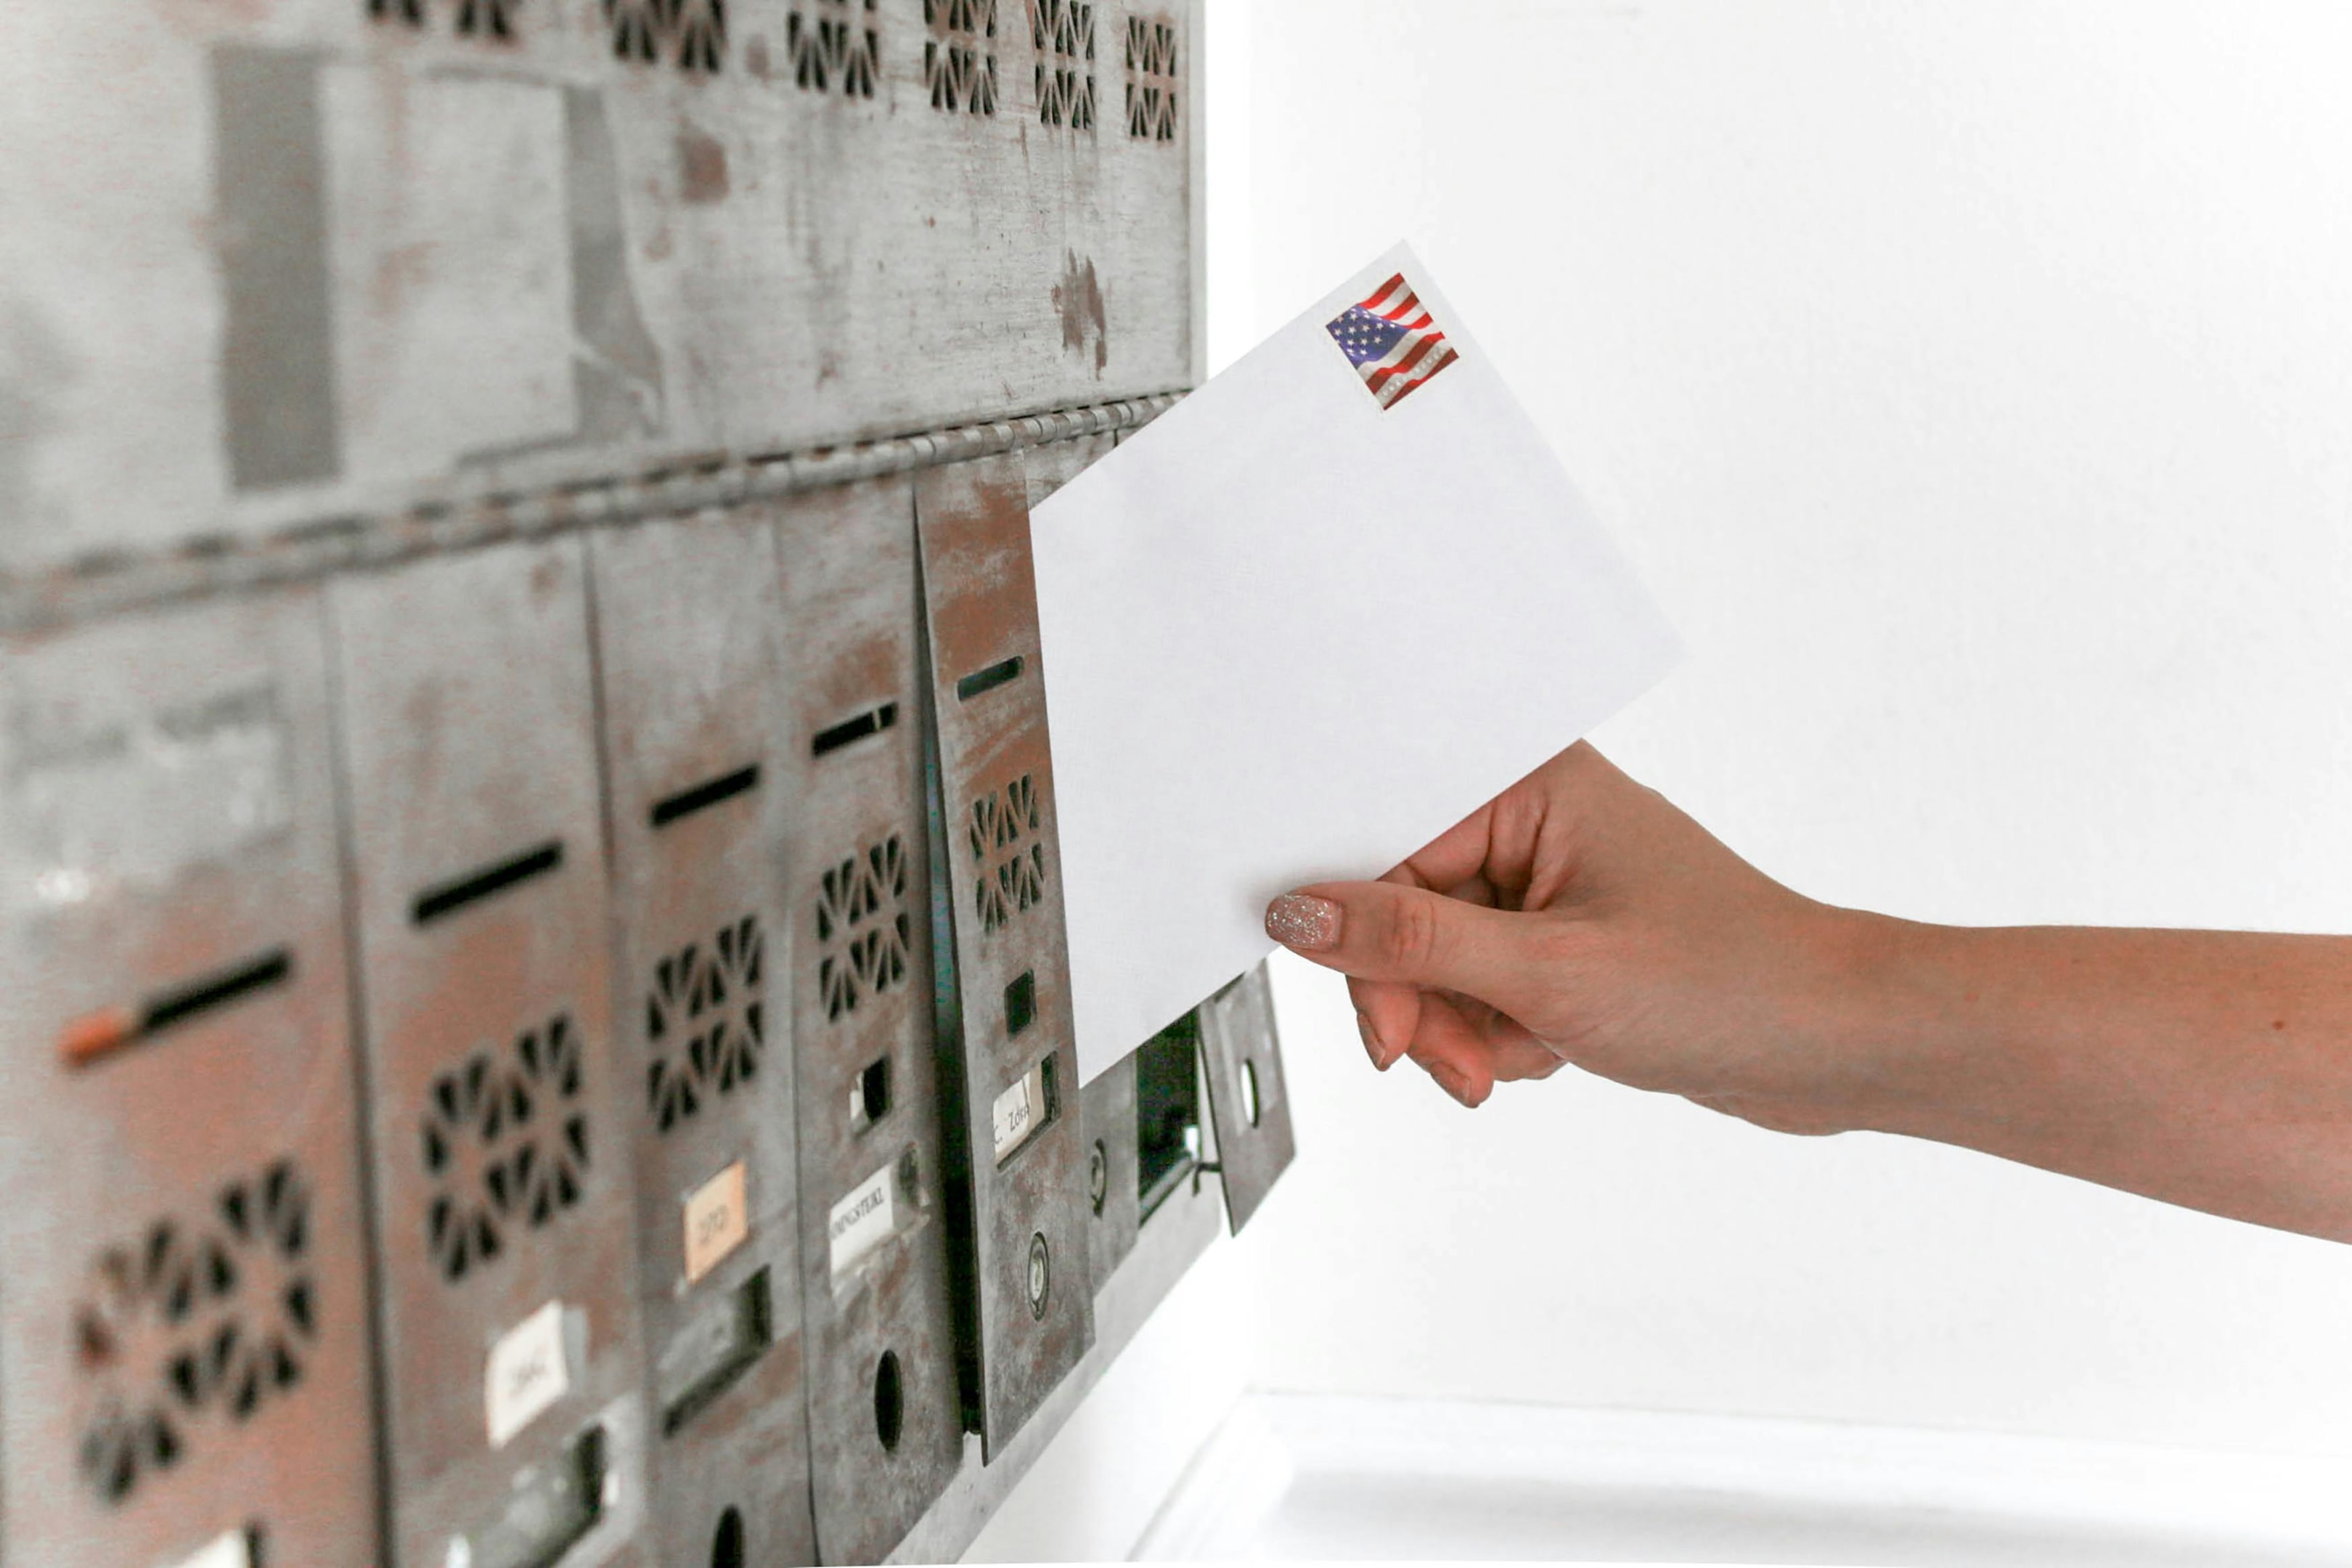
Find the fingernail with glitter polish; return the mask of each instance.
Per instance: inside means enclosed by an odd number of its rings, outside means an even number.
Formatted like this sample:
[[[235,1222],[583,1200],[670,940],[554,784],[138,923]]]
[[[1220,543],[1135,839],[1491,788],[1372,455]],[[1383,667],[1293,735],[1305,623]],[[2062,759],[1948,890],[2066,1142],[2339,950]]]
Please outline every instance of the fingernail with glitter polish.
[[[1377,1069],[1385,1071],[1391,1064],[1386,1058],[1385,1051],[1367,1015],[1359,1010],[1356,1016],[1360,1038],[1373,1065]]]
[[[1270,937],[1286,946],[1301,952],[1319,952],[1337,947],[1340,933],[1341,908],[1334,902],[1302,893],[1286,893],[1273,900],[1266,910],[1264,927]]]

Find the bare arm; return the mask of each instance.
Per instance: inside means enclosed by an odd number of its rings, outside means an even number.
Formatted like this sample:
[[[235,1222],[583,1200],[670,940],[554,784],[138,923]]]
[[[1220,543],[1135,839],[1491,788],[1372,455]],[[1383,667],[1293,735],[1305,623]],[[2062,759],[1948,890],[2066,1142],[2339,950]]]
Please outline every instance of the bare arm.
[[[1811,1133],[1867,1129],[1935,1139],[2235,1218],[2352,1242],[2352,938],[2077,928],[1966,929],[1927,925],[1826,906],[1796,895],[1740,860],[1685,816],[1580,743],[1377,883],[1321,884],[1276,901],[1267,928],[1305,957],[1349,974],[1369,1053],[1381,1068],[1409,1056],[1465,1105],[1482,1103],[1497,1080],[1543,1077],[1566,1061],[1643,1089],[1672,1092],[1777,1130]]]

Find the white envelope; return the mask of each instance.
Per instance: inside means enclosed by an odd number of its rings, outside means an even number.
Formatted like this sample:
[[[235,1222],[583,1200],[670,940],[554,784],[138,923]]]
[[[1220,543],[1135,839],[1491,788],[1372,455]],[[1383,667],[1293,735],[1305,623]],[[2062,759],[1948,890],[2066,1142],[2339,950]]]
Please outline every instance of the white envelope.
[[[1378,877],[1657,680],[1680,654],[1675,636],[1583,503],[1558,459],[1409,248],[1400,246],[1050,497],[1034,513],[1035,566],[1081,1076],[1089,1079],[1271,951],[1260,921],[1268,898],[1307,881]],[[1457,357],[1386,407],[1328,325],[1401,274],[1442,335],[1388,391],[1457,350]],[[1359,353],[1381,349],[1382,330],[1351,317]]]

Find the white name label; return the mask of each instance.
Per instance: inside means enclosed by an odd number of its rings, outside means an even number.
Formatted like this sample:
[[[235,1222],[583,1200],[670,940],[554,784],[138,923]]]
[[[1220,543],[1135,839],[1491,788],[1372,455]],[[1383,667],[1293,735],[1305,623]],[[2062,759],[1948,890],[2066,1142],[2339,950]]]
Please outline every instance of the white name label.
[[[203,1546],[192,1554],[173,1564],[171,1568],[253,1568],[247,1532],[240,1529],[224,1533]]]
[[[1039,1063],[997,1097],[992,1109],[993,1155],[1000,1163],[1043,1123],[1046,1110],[1043,1062]]]
[[[896,1226],[894,1208],[895,1167],[887,1164],[833,1205],[829,1220],[829,1244],[831,1268],[836,1279],[894,1233]]]
[[[688,1283],[698,1282],[743,1243],[749,1235],[746,1167],[738,1160],[700,1187],[688,1200],[684,1208],[684,1266]]]
[[[570,1383],[563,1329],[563,1307],[560,1301],[550,1301],[500,1337],[490,1351],[486,1377],[486,1405],[488,1441],[494,1449],[503,1446],[568,1394]]]

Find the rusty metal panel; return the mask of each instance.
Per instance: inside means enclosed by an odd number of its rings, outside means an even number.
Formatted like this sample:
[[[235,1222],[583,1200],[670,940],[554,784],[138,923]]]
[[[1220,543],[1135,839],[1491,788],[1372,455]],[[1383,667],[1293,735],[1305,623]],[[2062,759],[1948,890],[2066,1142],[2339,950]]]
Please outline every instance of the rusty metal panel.
[[[813,1562],[796,1184],[790,941],[782,857],[790,802],[783,778],[782,597],[771,517],[753,510],[604,531],[590,542],[613,874],[618,1019],[637,1183],[639,1279],[651,1381],[652,1537],[661,1563]]]
[[[1199,1008],[1201,1049],[1220,1170],[1232,1231],[1239,1233],[1295,1156],[1295,1139],[1283,1073],[1267,968],[1264,963],[1223,988]]]
[[[796,1062],[806,1366],[817,1536],[824,1562],[877,1562],[893,1548],[954,1475],[963,1455],[934,1051],[934,958],[930,927],[913,503],[908,482],[896,479],[811,494],[774,509],[791,645],[788,725],[778,782],[793,805],[787,843],[793,1050]]]
[[[1097,1292],[1134,1247],[1140,1221],[1135,1061],[1129,1055],[1084,1085],[1081,1099],[1081,1122],[1086,1148],[1090,1270]]]
[[[726,454],[743,457],[1169,390],[1195,379],[1192,7],[1133,8],[1087,0],[267,0],[194,9],[179,0],[124,0],[102,9],[36,0],[0,7],[0,407],[18,410],[0,461],[0,567],[34,571],[100,552],[153,552],[200,535],[253,538],[356,513],[535,489]],[[137,80],[138,93],[90,92],[105,80]]]
[[[363,1225],[320,602],[307,590],[6,645],[0,654],[0,1263],[8,1308],[0,1317],[0,1556],[15,1563],[176,1563],[211,1547],[225,1563],[375,1562]]]
[[[608,984],[608,911],[582,548],[574,540],[484,551],[334,583],[331,593],[372,1131],[393,1560],[400,1566],[644,1563],[644,1409],[628,1092],[636,1086],[614,1047]]]
[[[932,853],[949,899],[943,939],[952,941],[954,1037],[943,1041],[950,1148],[969,1211],[972,1384],[985,1450],[992,1457],[1083,1356],[1093,1336],[1085,1146],[1081,1133],[1053,784],[1023,461],[1013,454],[921,472],[916,489],[937,765],[935,805],[943,829]]]
[[[1088,467],[1115,449],[1116,433],[1105,432],[1067,439],[1023,449],[1026,505],[1033,510]]]

